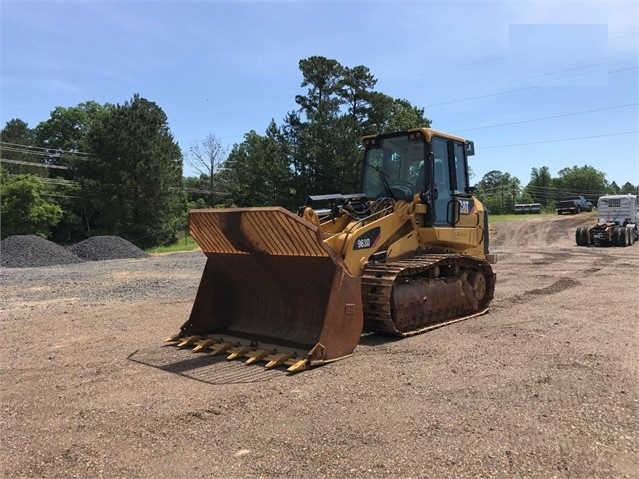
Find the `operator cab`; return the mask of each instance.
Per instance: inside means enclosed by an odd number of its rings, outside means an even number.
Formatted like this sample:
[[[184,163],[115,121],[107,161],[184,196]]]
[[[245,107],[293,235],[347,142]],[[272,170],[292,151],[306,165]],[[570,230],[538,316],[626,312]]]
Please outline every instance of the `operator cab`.
[[[470,198],[472,190],[469,186],[467,157],[474,154],[474,144],[461,138],[444,134],[428,128],[421,128],[398,133],[365,137],[363,141],[365,149],[360,189],[369,199],[389,197],[395,200],[411,201],[417,193],[421,202],[427,204],[431,213],[429,223],[437,225],[454,225],[459,215],[454,210],[454,205],[461,205],[460,198]]]
[[[425,173],[426,145],[421,134],[414,134],[410,135],[406,132],[396,134],[375,136],[363,139],[366,148],[364,160],[364,167],[361,190],[365,193],[368,198],[379,198],[390,197],[396,200],[410,200],[415,193],[421,193],[425,185]]]

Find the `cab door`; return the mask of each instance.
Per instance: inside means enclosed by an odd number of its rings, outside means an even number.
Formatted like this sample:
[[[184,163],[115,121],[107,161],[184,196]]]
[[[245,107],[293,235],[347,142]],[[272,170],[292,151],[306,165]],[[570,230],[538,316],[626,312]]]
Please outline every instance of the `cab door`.
[[[431,144],[433,167],[433,189],[435,216],[434,225],[453,226],[459,222],[460,206],[465,204],[462,198],[469,198],[468,189],[468,181],[466,152],[466,145],[461,141],[439,137],[433,137]]]

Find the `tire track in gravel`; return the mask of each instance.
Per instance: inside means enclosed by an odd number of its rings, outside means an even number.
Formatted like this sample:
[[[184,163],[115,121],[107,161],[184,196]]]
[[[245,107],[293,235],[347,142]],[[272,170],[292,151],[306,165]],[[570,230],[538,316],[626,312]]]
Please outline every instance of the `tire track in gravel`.
[[[540,288],[534,288],[523,292],[523,293],[494,300],[491,306],[491,310],[498,311],[511,308],[515,304],[529,303],[534,301],[540,296],[551,295],[555,295],[576,287],[580,286],[581,282],[568,277],[564,277],[557,280],[547,286]]]

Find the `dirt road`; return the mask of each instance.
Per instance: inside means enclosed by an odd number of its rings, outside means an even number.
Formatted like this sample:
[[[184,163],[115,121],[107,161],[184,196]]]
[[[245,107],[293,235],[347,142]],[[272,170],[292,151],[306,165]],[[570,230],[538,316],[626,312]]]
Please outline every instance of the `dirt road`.
[[[201,253],[176,254],[145,259],[104,261],[45,268],[0,269],[2,304],[0,325],[3,343],[0,359],[2,419],[0,475],[7,477],[422,477],[639,478],[638,315],[637,273],[639,265],[639,243],[627,248],[579,248],[574,245],[574,227],[588,215],[495,224],[491,250],[499,255],[496,296],[489,314],[400,341],[374,335],[365,335],[351,358],[294,376],[165,346],[161,338],[175,332],[188,315],[205,261]]]

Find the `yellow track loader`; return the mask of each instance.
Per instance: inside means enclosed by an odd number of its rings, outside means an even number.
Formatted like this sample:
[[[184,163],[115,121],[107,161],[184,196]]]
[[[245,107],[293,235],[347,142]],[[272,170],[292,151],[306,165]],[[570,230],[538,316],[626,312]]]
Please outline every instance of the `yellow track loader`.
[[[487,312],[494,293],[495,275],[490,265],[497,259],[489,253],[488,215],[480,201],[473,197],[468,177],[468,156],[474,154],[474,143],[427,127],[401,132],[363,137],[364,154],[358,177],[360,194],[310,196],[306,205],[295,214],[279,207],[191,210],[188,228],[208,259],[189,318],[168,342],[212,354],[227,354],[229,359],[244,358],[247,363],[266,362],[266,368],[286,366],[291,373],[352,355],[364,330],[404,337]]]

